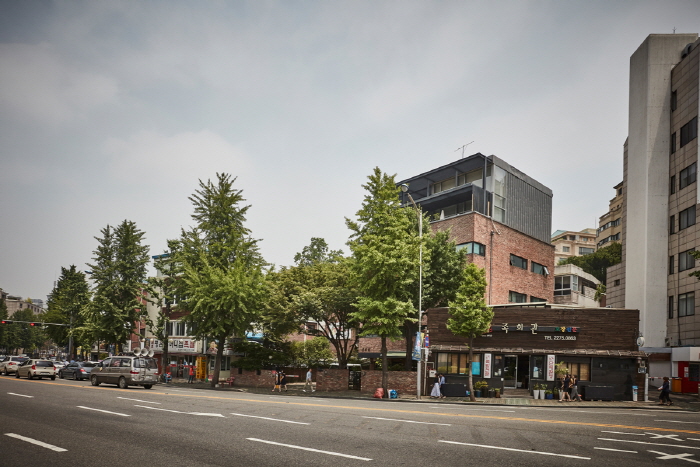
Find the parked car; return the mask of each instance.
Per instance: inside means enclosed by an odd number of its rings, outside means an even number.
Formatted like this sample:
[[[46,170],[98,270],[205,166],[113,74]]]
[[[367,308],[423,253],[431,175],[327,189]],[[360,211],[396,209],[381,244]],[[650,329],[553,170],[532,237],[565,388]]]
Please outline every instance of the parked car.
[[[0,363],[0,372],[6,376],[16,372],[17,367],[28,359],[28,357],[10,356]]]
[[[158,367],[155,359],[146,357],[124,356],[116,356],[107,358],[99,365],[93,368],[91,372],[90,379],[92,385],[97,386],[102,383],[115,384],[122,389],[126,388],[130,385],[138,385],[142,386],[146,389],[151,389],[158,381]]]
[[[51,378],[51,380],[55,380],[56,376],[56,370],[52,361],[44,359],[28,359],[19,365],[18,365],[15,373],[17,378],[25,376],[29,379],[36,377],[41,380],[44,377]]]
[[[67,379],[70,378],[77,380],[89,379],[91,372],[96,365],[95,363],[91,362],[73,362],[63,367],[58,369],[58,377],[62,379],[65,378]]]

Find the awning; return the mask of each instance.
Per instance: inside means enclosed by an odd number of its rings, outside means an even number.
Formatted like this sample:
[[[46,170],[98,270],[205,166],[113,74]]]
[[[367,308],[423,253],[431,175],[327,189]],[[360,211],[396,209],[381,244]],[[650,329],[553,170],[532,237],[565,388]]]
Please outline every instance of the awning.
[[[472,352],[479,353],[499,353],[506,354],[543,355],[547,354],[562,355],[590,356],[607,357],[641,357],[646,358],[649,354],[643,351],[608,350],[590,349],[568,349],[562,350],[526,348],[512,348],[474,347]],[[454,352],[465,353],[469,352],[469,346],[449,345],[431,345],[429,351]]]

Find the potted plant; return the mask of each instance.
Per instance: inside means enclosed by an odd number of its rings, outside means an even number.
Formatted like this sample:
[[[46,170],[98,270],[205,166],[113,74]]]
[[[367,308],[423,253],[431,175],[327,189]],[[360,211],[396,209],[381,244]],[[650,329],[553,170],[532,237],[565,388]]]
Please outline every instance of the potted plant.
[[[548,389],[546,390],[545,391],[545,398],[548,399],[553,399],[553,391]]]
[[[539,386],[539,391],[540,399],[545,399],[545,391],[547,390],[547,386],[545,383],[541,383]]]
[[[495,398],[500,398],[501,396],[501,392],[500,394],[501,389],[499,388],[495,388]]]
[[[475,398],[476,397],[481,397],[482,393],[487,390],[488,386],[487,382],[483,380],[481,380],[474,383]]]

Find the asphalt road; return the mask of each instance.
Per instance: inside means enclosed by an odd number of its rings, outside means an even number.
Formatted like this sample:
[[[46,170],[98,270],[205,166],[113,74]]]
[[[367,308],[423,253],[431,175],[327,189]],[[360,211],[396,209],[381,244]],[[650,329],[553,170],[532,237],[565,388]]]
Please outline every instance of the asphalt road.
[[[137,387],[121,390],[113,386],[91,387],[89,382],[16,379],[2,376],[0,380],[0,467],[65,466],[286,466],[293,465],[316,466],[376,465],[387,466],[573,466],[626,466],[667,465],[671,466],[700,464],[700,418],[696,412],[657,409],[583,408],[572,403],[561,407],[479,406],[442,403],[296,397],[277,394],[251,394],[158,386],[150,390]]]

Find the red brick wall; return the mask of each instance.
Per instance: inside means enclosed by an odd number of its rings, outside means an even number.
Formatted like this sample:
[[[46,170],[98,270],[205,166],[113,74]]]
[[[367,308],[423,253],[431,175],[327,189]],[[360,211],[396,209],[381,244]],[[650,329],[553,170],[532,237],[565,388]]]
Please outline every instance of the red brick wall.
[[[316,390],[328,392],[335,391],[343,391],[348,390],[349,374],[349,369],[324,369],[318,371],[316,374]]]
[[[358,351],[362,353],[381,353],[381,337],[360,337],[358,345]],[[387,351],[405,351],[405,340],[403,339],[393,341],[387,337]]]
[[[468,260],[486,270],[487,290],[487,303],[492,305],[509,303],[509,291],[526,294],[528,303],[532,296],[552,302],[554,290],[554,245],[530,237],[478,213],[472,213],[432,223],[431,227],[435,230],[450,230],[451,239],[458,244],[474,241],[486,245],[486,256],[468,255]],[[510,253],[528,259],[528,271],[510,265]],[[531,261],[547,266],[550,272],[548,276],[531,273]]]
[[[234,386],[245,387],[256,387],[254,388],[266,387],[273,388],[275,379],[271,370],[262,370],[260,375],[256,375],[256,371],[246,371],[244,370],[242,374],[238,374],[237,369],[233,368],[231,373],[235,378]]]
[[[415,372],[397,371],[388,371],[388,390],[392,389],[397,390],[400,396],[406,396],[410,394],[416,394],[416,379],[417,375]],[[382,371],[378,370],[371,371],[367,370],[362,370],[362,377],[361,393],[365,395],[374,393],[376,389],[382,387]]]

